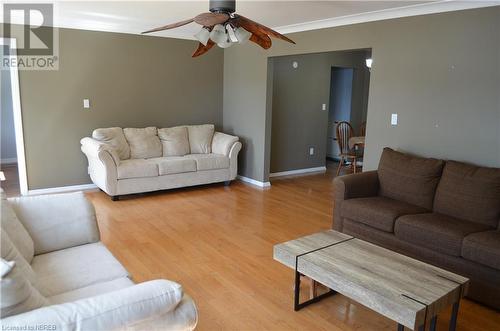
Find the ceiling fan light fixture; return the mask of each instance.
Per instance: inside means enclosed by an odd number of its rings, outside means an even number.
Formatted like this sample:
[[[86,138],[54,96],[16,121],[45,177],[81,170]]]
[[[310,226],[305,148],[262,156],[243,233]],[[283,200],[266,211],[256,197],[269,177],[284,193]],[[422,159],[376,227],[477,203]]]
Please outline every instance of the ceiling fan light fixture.
[[[217,43],[217,46],[224,49],[227,48],[231,47],[234,44],[228,40],[227,40]]]
[[[229,24],[226,25],[226,29],[228,36],[228,40],[232,42],[232,43],[236,43],[239,42],[239,41],[235,33],[235,31],[233,27]]]
[[[201,43],[205,46],[206,46],[210,37],[210,31],[204,27],[198,32],[193,36]]]
[[[250,38],[252,34],[243,28],[242,27],[238,27],[234,32],[239,43],[242,44],[247,43]]]
[[[215,25],[210,33],[210,39],[216,43],[218,44],[227,41],[228,37],[226,33],[226,31],[223,25],[219,24]]]

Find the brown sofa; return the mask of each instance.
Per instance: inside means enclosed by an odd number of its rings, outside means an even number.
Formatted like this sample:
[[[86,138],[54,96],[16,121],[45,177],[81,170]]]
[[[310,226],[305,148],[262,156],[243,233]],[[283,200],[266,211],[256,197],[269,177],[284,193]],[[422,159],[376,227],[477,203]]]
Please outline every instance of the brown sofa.
[[[478,167],[458,162],[416,157],[385,148],[377,171],[373,171],[337,177],[334,181],[335,190],[334,229],[463,275],[471,279],[468,297],[500,311],[500,168]]]

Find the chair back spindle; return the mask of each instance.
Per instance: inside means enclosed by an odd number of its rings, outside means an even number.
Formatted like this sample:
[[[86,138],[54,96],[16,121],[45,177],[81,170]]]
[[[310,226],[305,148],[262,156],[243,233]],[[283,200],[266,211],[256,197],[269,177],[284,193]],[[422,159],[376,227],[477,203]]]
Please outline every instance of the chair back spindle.
[[[353,129],[350,123],[346,121],[343,121],[338,123],[336,129],[337,141],[339,146],[340,154],[346,154],[350,152],[350,149],[348,144],[349,140],[353,135]]]

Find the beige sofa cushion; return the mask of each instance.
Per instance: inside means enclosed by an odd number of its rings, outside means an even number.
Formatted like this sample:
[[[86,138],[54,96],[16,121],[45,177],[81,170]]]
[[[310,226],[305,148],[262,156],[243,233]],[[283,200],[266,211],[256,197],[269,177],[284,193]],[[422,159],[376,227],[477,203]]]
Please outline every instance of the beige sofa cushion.
[[[123,132],[123,129],[118,127],[113,127],[111,128],[103,128],[95,129],[92,134],[92,137],[97,140],[108,144],[114,149],[115,149],[118,155],[121,160],[128,159],[130,158],[130,148]]]
[[[11,206],[6,200],[2,199],[0,203],[1,203],[1,229],[7,233],[13,245],[17,248],[19,252],[29,264],[34,256],[34,243],[31,237],[21,222],[20,222]]]
[[[89,244],[35,256],[33,260],[32,267],[37,276],[37,282],[40,284],[39,288],[41,293],[48,297],[85,287],[96,283],[108,281],[120,278],[127,277],[128,273],[120,263],[101,242]]]
[[[190,147],[190,153],[195,154],[204,154],[211,153],[211,149],[212,141],[215,129],[214,125],[210,124],[203,125],[196,125],[188,126],[189,141]]]
[[[198,171],[209,170],[221,169],[225,169],[229,168],[230,162],[229,157],[219,154],[191,154],[186,156],[186,158],[194,159],[196,161],[197,169]]]
[[[158,165],[159,171],[159,176],[165,175],[176,174],[190,172],[195,172],[197,169],[196,165],[196,161],[192,159],[184,157],[165,157],[161,158],[155,159]]]
[[[397,200],[406,202],[410,204],[428,209],[432,209],[435,192],[443,169],[444,161],[438,159],[417,157],[395,151],[389,148],[384,148],[378,168],[378,175],[380,187],[380,195]]]
[[[161,141],[163,149],[163,156],[183,156],[190,153],[190,148],[188,135],[188,131],[187,127],[183,126],[179,126],[177,127],[167,128],[163,128],[158,130],[158,135]]]
[[[154,159],[129,159],[121,162],[117,169],[118,179],[139,178],[148,177],[155,177],[159,175],[158,166]]]
[[[1,310],[0,317],[3,318],[5,317],[19,314],[48,305],[48,301],[40,293],[24,276],[21,269],[16,267],[15,263],[1,259],[0,263],[5,274],[2,277],[0,281],[1,287]]]
[[[160,140],[158,136],[156,127],[149,127],[145,128],[125,128],[124,133],[130,147],[130,159],[140,159],[153,158],[162,156],[162,146]]]

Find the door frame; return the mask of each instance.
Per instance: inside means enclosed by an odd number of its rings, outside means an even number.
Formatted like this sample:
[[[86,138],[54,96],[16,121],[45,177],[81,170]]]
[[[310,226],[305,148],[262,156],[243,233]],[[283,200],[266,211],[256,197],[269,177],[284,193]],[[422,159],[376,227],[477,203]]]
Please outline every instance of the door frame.
[[[28,190],[27,173],[25,151],[21,102],[20,95],[18,67],[10,67],[10,75],[12,100],[16,147],[18,171],[20,191],[21,195],[28,195]],[[0,46],[9,46],[10,50],[9,56],[17,63],[17,44],[15,38],[0,38]]]

